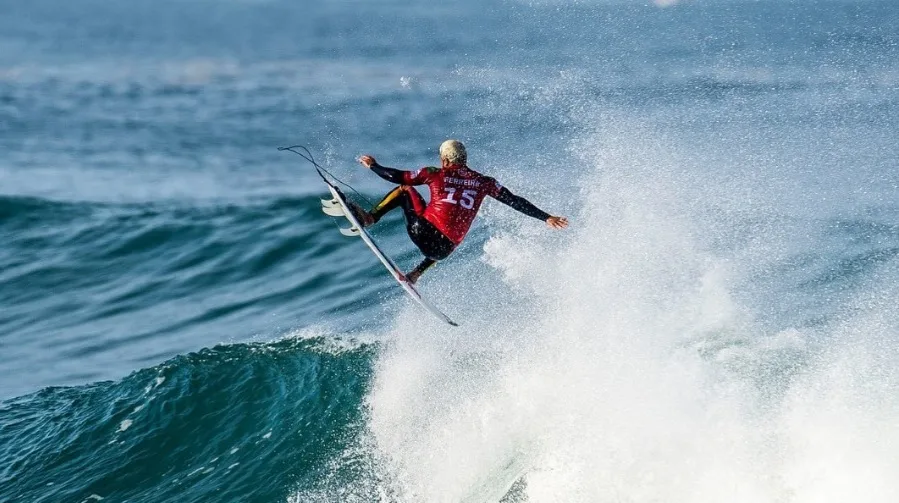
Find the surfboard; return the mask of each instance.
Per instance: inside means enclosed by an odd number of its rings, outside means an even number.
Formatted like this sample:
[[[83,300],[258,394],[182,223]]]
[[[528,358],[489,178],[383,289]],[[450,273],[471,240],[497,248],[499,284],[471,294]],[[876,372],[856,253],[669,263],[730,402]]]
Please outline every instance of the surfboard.
[[[348,201],[340,189],[329,182],[324,180],[333,198],[321,200],[323,213],[333,217],[343,217],[350,223],[350,227],[346,228],[341,227],[340,231],[343,235],[351,237],[359,236],[367,246],[390,273],[393,278],[412,299],[436,317],[453,326],[460,326],[445,314],[423,297],[416,287],[406,279],[397,265],[381,249],[376,242],[355,217],[349,207]]]

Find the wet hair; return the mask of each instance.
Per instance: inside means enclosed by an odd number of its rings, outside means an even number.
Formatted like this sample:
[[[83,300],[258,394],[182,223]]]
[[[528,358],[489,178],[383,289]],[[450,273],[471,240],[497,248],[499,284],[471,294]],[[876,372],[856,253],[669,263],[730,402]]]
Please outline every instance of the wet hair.
[[[453,139],[449,139],[440,144],[439,152],[441,160],[445,160],[455,165],[466,165],[467,161],[467,153],[464,145],[460,141]]]

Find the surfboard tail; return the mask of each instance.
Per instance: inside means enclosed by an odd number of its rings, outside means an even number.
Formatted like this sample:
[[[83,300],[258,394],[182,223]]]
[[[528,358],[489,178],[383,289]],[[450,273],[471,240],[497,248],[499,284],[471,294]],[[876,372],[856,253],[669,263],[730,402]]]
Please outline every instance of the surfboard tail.
[[[452,326],[458,327],[459,325],[424,298],[413,285],[404,279],[404,275],[398,267],[380,248],[374,240],[363,227],[352,208],[352,203],[348,201],[339,189],[328,182],[328,187],[333,197],[329,200],[322,200],[322,210],[325,214],[336,217],[341,216],[347,219],[351,223],[351,228],[339,228],[342,235],[353,237],[361,237],[363,241],[390,273],[397,282],[410,297],[433,315]]]

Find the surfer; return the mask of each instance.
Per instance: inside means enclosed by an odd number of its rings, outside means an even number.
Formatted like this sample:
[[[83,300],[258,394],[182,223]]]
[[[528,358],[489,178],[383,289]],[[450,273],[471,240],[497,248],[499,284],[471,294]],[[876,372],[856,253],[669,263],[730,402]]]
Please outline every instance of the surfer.
[[[391,190],[369,213],[354,203],[349,206],[359,222],[365,227],[372,225],[393,209],[402,208],[406,221],[407,231],[412,241],[425,256],[424,260],[404,277],[414,284],[424,272],[438,261],[446,258],[463,241],[485,197],[490,196],[524,214],[543,221],[552,229],[565,229],[569,224],[565,217],[553,216],[541,210],[525,199],[512,193],[493,178],[480,174],[467,166],[467,153],[463,143],[451,139],[443,142],[439,149],[441,167],[425,167],[416,171],[405,171],[382,166],[370,155],[360,156],[359,162],[385,180],[399,185]],[[428,184],[430,191],[430,202],[426,203],[420,193],[411,186]]]

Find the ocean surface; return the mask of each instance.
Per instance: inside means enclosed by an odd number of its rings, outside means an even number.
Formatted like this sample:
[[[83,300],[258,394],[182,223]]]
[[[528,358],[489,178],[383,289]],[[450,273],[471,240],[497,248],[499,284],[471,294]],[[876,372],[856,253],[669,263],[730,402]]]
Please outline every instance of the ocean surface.
[[[637,1],[203,0],[0,0],[0,502],[459,502],[894,503],[899,500],[899,31],[899,1]],[[571,227],[559,233],[496,202],[487,202],[464,246],[421,279],[422,292],[463,326],[446,326],[410,301],[359,240],[343,237],[318,206],[326,191],[307,162],[276,147],[303,143],[332,172],[372,201],[391,187],[354,162],[360,154],[372,154],[384,165],[409,169],[437,163],[437,146],[448,137],[467,143],[471,165],[553,214],[569,216]],[[386,250],[406,269],[420,260],[397,214],[372,229]]]

